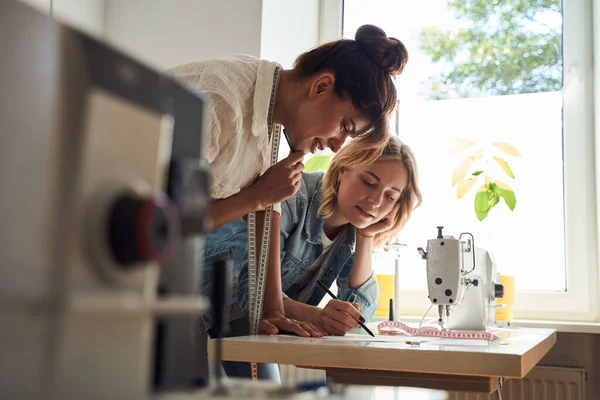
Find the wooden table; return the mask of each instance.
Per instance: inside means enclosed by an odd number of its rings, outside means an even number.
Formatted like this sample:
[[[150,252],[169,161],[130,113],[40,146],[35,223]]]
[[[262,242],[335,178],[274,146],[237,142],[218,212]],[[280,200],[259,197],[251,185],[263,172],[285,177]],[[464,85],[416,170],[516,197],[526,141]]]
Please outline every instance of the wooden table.
[[[223,339],[223,360],[265,363],[290,364],[305,368],[325,369],[328,375],[334,382],[353,384],[403,386],[465,392],[492,393],[497,390],[502,379],[520,379],[526,376],[556,342],[556,331],[550,329],[516,328],[495,333],[507,344],[473,345],[460,344],[456,341],[440,341],[423,338],[404,337],[395,342],[377,342],[367,336],[357,335],[347,339],[305,338],[294,336],[248,336]],[[407,340],[413,341],[427,340],[417,346],[406,344]],[[211,358],[215,349],[215,340],[211,340]]]

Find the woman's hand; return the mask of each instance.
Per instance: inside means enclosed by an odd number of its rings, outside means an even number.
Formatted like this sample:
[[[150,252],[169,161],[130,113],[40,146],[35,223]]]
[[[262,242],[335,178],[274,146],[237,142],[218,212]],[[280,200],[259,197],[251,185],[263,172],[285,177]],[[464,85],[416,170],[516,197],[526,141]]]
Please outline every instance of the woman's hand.
[[[272,166],[249,187],[247,188],[250,197],[254,199],[258,210],[264,209],[268,206],[274,204],[279,203],[294,195],[300,187],[301,183],[302,171],[305,165],[301,162],[304,156],[304,152],[298,151],[291,154],[286,158]]]
[[[398,212],[400,207],[401,206],[397,203],[391,211],[382,219],[362,229],[357,230],[358,234],[364,237],[371,238],[380,233],[382,233],[392,228]]]
[[[318,315],[315,325],[319,326],[324,332],[331,335],[342,336],[358,326],[358,321],[365,322],[359,311],[359,306],[357,303],[353,303],[331,299]]]
[[[272,312],[264,316],[259,325],[260,332],[271,335],[275,335],[281,333],[292,333],[306,337],[321,337],[326,335],[326,333],[318,327],[310,323],[288,318],[281,312]]]

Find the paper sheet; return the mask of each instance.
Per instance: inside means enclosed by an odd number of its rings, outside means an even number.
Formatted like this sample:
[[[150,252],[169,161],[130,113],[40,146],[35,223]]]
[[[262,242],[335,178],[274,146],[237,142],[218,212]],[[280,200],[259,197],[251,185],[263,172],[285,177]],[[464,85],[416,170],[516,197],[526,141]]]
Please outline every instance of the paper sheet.
[[[327,336],[317,339],[321,340],[339,342],[365,342],[396,343],[407,344],[407,342],[418,342],[422,344],[441,346],[455,346],[478,347],[485,347],[490,345],[486,340],[451,339],[431,337],[418,337],[394,335],[377,335],[374,337],[364,334],[349,333],[344,336]],[[307,338],[306,339],[314,340],[317,338]],[[298,336],[292,336],[298,339]]]
[[[379,342],[399,342],[404,343],[408,340],[412,340],[412,338],[407,336],[376,335],[374,338],[369,335],[363,334],[349,333],[344,336],[325,336],[320,339],[331,341],[356,341]]]

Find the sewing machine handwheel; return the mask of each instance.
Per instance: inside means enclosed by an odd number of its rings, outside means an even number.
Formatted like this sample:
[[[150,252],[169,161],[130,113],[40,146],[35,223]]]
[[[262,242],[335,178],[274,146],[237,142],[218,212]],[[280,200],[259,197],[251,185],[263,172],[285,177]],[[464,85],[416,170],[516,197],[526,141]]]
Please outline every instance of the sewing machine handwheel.
[[[114,258],[123,269],[151,261],[161,262],[169,240],[170,230],[174,228],[170,225],[166,210],[167,204],[164,198],[143,197],[135,194],[122,194],[114,202],[109,218],[109,244]]]
[[[494,287],[494,292],[495,298],[503,298],[504,296],[504,285],[502,284],[495,284]]]
[[[89,258],[90,264],[94,266],[97,272],[113,284],[128,286],[132,278],[145,267],[160,265],[176,253],[180,242],[180,221],[177,209],[165,194],[153,192],[150,187],[140,178],[115,174],[105,183],[98,185],[98,190],[90,194],[86,208],[84,245]]]

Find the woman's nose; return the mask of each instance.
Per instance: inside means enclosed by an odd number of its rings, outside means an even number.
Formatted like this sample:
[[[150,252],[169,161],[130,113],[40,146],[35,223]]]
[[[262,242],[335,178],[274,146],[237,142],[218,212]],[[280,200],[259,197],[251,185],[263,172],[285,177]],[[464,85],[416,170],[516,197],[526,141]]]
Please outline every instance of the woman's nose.
[[[368,198],[370,204],[374,206],[375,207],[380,207],[382,203],[383,199],[383,192],[381,191],[373,191]]]
[[[343,145],[345,141],[345,139],[333,138],[331,139],[330,139],[328,143],[328,147],[335,153],[340,150]]]

